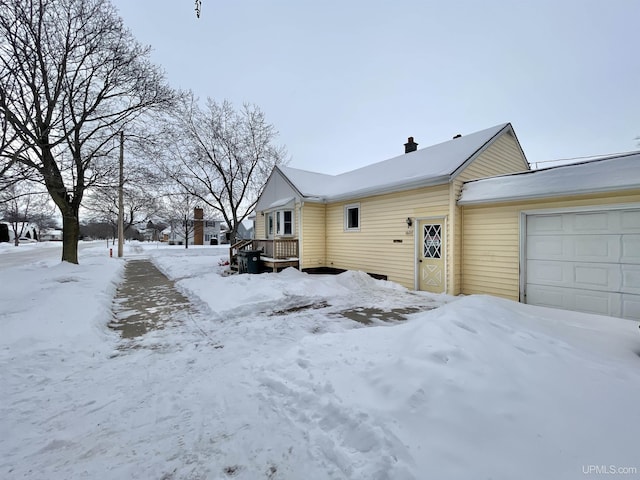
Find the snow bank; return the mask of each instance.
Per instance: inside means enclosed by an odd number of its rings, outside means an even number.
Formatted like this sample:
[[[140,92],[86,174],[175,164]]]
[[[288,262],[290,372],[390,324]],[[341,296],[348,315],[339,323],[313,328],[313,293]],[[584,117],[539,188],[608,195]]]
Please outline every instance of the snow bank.
[[[567,315],[587,321],[562,326],[563,313],[520,305],[489,297],[468,297],[415,317],[408,323],[391,328],[372,328],[304,338],[299,346],[293,347],[277,364],[268,366],[264,385],[281,394],[285,384],[288,406],[298,402],[301,410],[292,415],[313,412],[309,420],[309,444],[329,444],[344,456],[346,478],[437,478],[580,478],[582,465],[601,464],[630,465],[635,457],[635,431],[627,426],[640,423],[637,401],[640,397],[639,338],[636,322],[575,314]],[[603,345],[599,339],[613,331],[616,341]],[[555,335],[539,330],[537,321],[543,321],[545,331],[555,322]]]

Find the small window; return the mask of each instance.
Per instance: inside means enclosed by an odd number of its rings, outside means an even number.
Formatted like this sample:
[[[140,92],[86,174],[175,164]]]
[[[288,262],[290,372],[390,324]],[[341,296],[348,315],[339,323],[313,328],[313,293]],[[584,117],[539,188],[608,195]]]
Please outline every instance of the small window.
[[[276,229],[277,235],[293,235],[293,211],[291,210],[276,211]]]
[[[428,224],[423,226],[423,254],[424,258],[441,259],[442,235],[442,228],[440,224]]]
[[[273,214],[272,212],[266,214],[265,227],[265,233],[267,237],[268,238],[272,238],[273,236],[274,229]]]
[[[283,220],[284,218],[283,227],[283,234],[286,235],[291,235],[293,232],[293,213],[291,210],[287,210],[283,212]]]
[[[352,231],[359,231],[360,227],[360,204],[353,204],[351,205],[345,205],[345,230]]]

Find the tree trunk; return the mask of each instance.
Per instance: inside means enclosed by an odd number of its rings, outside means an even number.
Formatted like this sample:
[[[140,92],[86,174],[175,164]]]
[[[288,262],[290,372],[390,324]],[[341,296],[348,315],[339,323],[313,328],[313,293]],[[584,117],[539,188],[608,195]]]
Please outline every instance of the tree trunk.
[[[78,244],[80,227],[79,229],[79,219],[76,211],[75,216],[71,213],[63,216],[63,239],[62,260],[71,263],[78,264]]]

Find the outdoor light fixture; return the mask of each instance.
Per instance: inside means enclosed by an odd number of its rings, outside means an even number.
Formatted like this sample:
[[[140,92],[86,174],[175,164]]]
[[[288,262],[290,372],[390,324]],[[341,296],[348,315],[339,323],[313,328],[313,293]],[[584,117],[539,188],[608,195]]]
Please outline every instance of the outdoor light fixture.
[[[407,217],[406,222],[408,227],[411,227],[412,225],[412,221],[411,217]]]

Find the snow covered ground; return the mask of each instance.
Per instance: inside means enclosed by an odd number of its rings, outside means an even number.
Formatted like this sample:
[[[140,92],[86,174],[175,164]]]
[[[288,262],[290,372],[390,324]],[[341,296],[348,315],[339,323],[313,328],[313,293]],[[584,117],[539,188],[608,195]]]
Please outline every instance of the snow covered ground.
[[[109,257],[106,243],[82,243],[79,265],[61,264],[59,244],[0,245],[0,474],[3,479],[447,479],[502,479],[579,478],[610,474],[634,479],[640,476],[637,436],[640,425],[640,331],[636,322],[528,306],[486,296],[452,297],[415,293],[354,271],[336,276],[310,276],[291,269],[278,274],[221,276],[226,248],[190,248],[127,244],[124,257],[149,256],[195,304],[195,312],[183,316],[175,324],[133,340],[124,340],[110,327],[114,294],[124,271],[124,261]],[[340,314],[363,307],[420,309],[405,321],[358,323]]]

